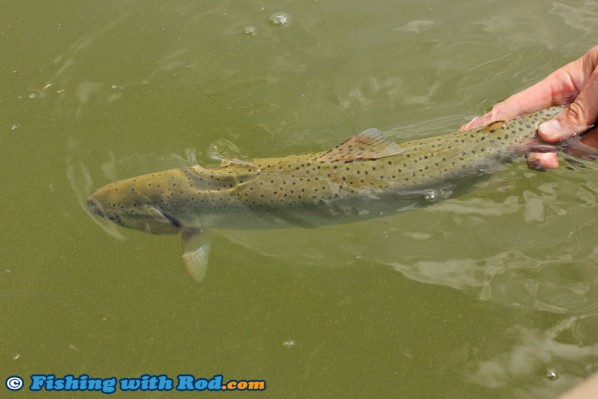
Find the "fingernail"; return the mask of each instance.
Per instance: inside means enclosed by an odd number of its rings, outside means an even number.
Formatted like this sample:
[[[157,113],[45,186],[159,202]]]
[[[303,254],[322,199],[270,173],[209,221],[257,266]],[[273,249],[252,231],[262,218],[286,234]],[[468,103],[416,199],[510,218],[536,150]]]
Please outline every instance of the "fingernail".
[[[538,127],[539,132],[546,138],[551,139],[556,139],[562,137],[562,130],[561,125],[557,119],[553,119],[548,121],[541,123]]]

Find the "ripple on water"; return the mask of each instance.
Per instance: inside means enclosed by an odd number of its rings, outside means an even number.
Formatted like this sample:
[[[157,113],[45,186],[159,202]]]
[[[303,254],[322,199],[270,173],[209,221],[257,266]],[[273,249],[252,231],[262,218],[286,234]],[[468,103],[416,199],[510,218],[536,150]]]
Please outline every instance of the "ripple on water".
[[[283,12],[279,12],[272,14],[269,18],[270,24],[276,27],[282,27],[288,25],[290,21],[289,15]]]
[[[243,30],[246,35],[254,35],[257,33],[257,29],[255,26],[251,25],[246,25]]]

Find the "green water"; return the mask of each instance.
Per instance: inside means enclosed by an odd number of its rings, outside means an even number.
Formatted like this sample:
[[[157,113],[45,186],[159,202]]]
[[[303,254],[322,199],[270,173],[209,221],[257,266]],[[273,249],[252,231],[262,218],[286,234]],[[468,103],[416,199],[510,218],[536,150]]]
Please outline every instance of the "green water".
[[[193,154],[204,163],[211,144],[229,140],[247,157],[279,156],[323,150],[366,128],[377,127],[397,141],[450,132],[496,102],[534,82],[596,44],[598,6],[593,1],[358,1],[220,1],[6,2],[0,17],[0,187],[2,191],[0,265],[0,380],[12,375],[48,374],[122,378],[156,374],[267,380],[267,390],[250,395],[271,398],[429,398],[552,398],[598,369],[598,246],[595,238],[598,219],[598,181],[595,164],[540,173],[529,171],[520,159],[460,196],[423,209],[359,223],[318,228],[269,231],[222,231],[215,233],[207,280],[197,285],[183,270],[180,239],[119,230],[122,240],[105,232],[80,206],[87,193],[113,180],[181,164]],[[137,397],[161,398],[193,395],[174,392],[138,392]],[[288,15],[289,24],[277,27],[268,18],[279,11]],[[1,397],[46,397],[49,393],[6,392]],[[101,393],[68,393],[56,397],[101,397]],[[245,395],[241,393],[195,393],[216,397]]]

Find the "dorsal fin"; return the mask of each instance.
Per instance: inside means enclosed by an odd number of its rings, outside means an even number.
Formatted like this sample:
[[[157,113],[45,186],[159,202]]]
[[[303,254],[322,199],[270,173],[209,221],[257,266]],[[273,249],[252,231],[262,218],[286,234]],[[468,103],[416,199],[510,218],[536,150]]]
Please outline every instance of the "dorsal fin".
[[[332,163],[339,162],[349,162],[363,160],[373,160],[395,155],[400,154],[403,150],[399,145],[390,141],[377,129],[371,128],[351,137],[325,153],[315,160]]]

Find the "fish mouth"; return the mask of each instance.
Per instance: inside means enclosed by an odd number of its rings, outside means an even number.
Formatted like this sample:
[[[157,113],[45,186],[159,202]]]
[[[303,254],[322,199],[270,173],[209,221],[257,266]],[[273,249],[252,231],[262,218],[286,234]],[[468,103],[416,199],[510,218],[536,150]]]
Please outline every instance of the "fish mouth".
[[[115,214],[108,214],[98,200],[91,195],[86,202],[88,212],[92,215],[98,217],[110,220],[116,223],[120,223],[120,217]]]
[[[104,218],[106,217],[106,213],[104,212],[103,208],[97,200],[92,196],[87,199],[86,203],[88,212],[93,215],[96,216]]]

